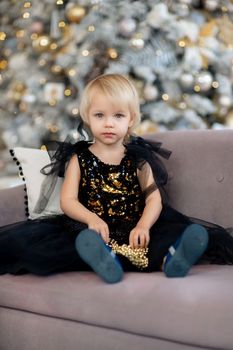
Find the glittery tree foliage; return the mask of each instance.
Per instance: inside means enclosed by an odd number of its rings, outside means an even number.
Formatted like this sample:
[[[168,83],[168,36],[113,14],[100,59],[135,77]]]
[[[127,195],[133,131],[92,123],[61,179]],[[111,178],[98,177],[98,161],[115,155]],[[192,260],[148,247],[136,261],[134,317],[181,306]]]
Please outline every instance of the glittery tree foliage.
[[[106,0],[28,0],[1,0],[0,7],[0,148],[17,146],[39,147],[48,139],[64,139],[68,134],[76,140],[78,136],[76,130],[76,118],[79,112],[79,99],[85,84],[91,79],[103,73],[122,73],[130,77],[137,88],[140,98],[143,124],[138,128],[138,133],[167,129],[190,128],[224,128],[233,126],[232,94],[233,38],[233,2],[229,0],[191,0],[165,1],[148,0],[140,1],[126,0],[122,1]]]

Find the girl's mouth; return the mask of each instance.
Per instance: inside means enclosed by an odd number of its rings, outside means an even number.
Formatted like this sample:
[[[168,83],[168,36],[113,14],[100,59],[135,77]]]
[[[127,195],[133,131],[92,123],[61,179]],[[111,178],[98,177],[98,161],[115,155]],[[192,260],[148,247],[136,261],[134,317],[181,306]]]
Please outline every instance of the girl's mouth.
[[[112,137],[116,134],[107,132],[102,134],[104,135],[102,136],[108,137]]]

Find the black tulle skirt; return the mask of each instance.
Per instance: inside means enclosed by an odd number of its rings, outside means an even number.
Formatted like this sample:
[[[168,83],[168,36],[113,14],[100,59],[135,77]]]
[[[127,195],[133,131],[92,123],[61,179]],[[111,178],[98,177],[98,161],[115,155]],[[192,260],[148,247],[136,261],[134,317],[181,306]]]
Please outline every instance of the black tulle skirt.
[[[52,217],[47,217],[9,225],[0,228],[0,274],[8,273],[15,274],[33,273],[39,275],[47,275],[58,272],[71,271],[89,270],[89,268],[82,260],[79,256],[75,248],[75,239],[80,232],[88,226],[70,219],[63,215],[59,215]],[[119,257],[125,271],[143,271],[148,272],[161,270],[162,260],[167,253],[169,248],[178,239],[187,226],[199,220],[191,219],[168,206],[165,206],[158,220],[151,228],[148,254],[149,264],[146,269],[140,270],[131,263],[127,258],[120,256]],[[206,228],[209,234],[209,245],[202,259],[209,263],[224,264],[233,264],[233,236],[223,228],[217,225],[201,222]],[[111,233],[111,237],[117,240],[119,244],[128,243],[128,238],[130,230],[129,226],[119,225],[110,229]]]

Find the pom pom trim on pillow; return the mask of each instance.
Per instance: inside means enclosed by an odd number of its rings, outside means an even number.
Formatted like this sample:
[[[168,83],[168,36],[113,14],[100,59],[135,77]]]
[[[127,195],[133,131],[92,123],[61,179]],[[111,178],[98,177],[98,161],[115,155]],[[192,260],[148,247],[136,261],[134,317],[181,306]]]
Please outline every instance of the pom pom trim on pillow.
[[[24,188],[25,194],[24,199],[25,211],[25,215],[29,218],[30,213],[29,215],[28,199],[27,190],[26,181],[24,176],[23,169],[20,162],[17,158],[13,149],[10,149],[9,151],[11,156],[13,160],[17,166],[19,171],[18,172],[18,173],[20,177],[24,183]]]

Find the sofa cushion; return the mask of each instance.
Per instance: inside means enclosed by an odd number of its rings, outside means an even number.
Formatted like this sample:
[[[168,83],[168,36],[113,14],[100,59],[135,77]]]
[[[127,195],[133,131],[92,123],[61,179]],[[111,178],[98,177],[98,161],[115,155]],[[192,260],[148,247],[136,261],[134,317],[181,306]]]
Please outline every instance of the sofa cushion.
[[[162,273],[126,273],[122,282],[114,285],[105,284],[93,272],[71,272],[45,277],[39,277],[30,275],[18,276],[5,275],[0,277],[0,306],[26,311],[42,315],[75,321],[91,325],[118,330],[125,332],[201,346],[211,348],[232,349],[233,339],[232,327],[233,323],[233,268],[229,266],[205,265],[198,265],[193,268],[188,276],[184,278],[167,279]]]

